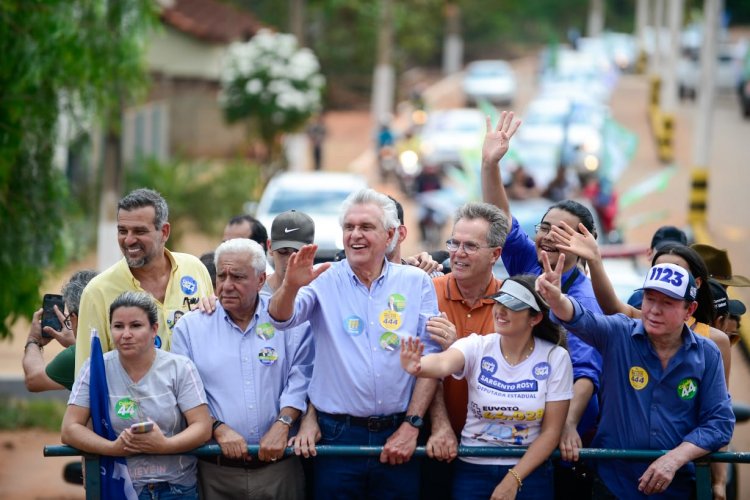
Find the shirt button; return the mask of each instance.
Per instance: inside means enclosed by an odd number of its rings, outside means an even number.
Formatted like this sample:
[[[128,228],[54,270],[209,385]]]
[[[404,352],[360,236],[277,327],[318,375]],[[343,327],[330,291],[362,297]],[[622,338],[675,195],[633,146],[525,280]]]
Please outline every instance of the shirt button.
[[[246,385],[249,385],[250,383],[250,381],[246,381]]]
[[[471,314],[467,314],[467,317],[470,318],[471,318]]]
[[[377,348],[375,347],[373,347],[373,351],[377,351]]]
[[[378,400],[378,404],[382,404],[382,400]]]

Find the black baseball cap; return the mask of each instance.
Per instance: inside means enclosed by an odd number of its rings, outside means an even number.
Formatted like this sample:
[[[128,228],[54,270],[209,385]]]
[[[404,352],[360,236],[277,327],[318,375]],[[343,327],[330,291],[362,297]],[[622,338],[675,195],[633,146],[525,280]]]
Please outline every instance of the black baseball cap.
[[[674,226],[661,226],[654,234],[651,241],[651,248],[658,251],[662,246],[668,243],[679,243],[683,245],[687,245],[687,237],[684,231]]]

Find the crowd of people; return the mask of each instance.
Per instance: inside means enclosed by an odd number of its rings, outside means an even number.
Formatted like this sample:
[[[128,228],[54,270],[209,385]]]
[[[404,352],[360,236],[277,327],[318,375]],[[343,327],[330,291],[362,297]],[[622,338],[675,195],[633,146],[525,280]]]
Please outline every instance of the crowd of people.
[[[734,426],[727,379],[743,303],[727,298],[726,286],[750,286],[750,280],[733,274],[725,252],[705,245],[689,247],[682,231],[668,226],[654,234],[652,261],[641,290],[626,304],[618,300],[602,264],[593,217],[586,207],[572,200],[559,200],[541,214],[534,239],[525,234],[515,218],[497,166],[521,122],[503,112],[496,127],[488,121],[482,161],[482,202],[469,202],[457,210],[446,248],[451,268],[446,274],[428,254],[402,256],[400,247],[407,235],[400,203],[370,188],[351,194],[340,208],[344,253],[336,262],[315,265],[314,220],[294,210],[277,215],[269,232],[251,216],[232,218],[216,251],[198,258],[166,249],[170,231],[167,202],[151,189],[136,189],[117,203],[117,232],[123,259],[101,273],[77,272],[64,289],[66,311],[56,311],[65,331],[42,331],[39,310],[34,316],[24,358],[27,386],[32,390],[72,389],[62,428],[62,441],[88,453],[117,457],[118,477],[128,476],[130,498],[637,498],[648,495],[689,499],[696,486],[693,460],[729,445]],[[581,448],[667,450],[654,462],[580,459]],[[317,454],[317,445],[380,446],[379,457],[357,457]],[[527,450],[512,456],[458,456],[458,445]],[[70,347],[45,367],[41,349],[52,337]],[[722,498],[727,469],[718,463],[712,470],[715,497]],[[207,442],[220,445],[219,456],[178,455]],[[501,259],[511,277],[495,278],[493,265]],[[97,399],[98,375],[106,376],[104,403]],[[414,458],[416,446],[424,444],[429,459]],[[248,445],[258,445],[258,455],[248,454]],[[549,458],[559,448],[562,460]]]

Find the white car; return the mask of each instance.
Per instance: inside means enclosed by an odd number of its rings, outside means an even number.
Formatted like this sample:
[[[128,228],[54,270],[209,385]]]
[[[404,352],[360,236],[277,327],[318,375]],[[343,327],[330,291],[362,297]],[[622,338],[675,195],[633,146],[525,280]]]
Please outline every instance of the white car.
[[[462,165],[462,151],[480,151],[486,130],[485,117],[478,109],[462,108],[458,109],[441,110],[430,113],[428,120],[421,132],[420,139],[420,152],[423,163],[438,165],[447,164]]]
[[[567,121],[572,109],[572,105],[570,99],[557,97],[547,98],[543,97],[534,100],[528,106],[524,115],[523,124],[517,133],[520,150],[525,143],[547,143],[561,148],[565,140]]]
[[[364,177],[356,174],[325,172],[287,172],[274,177],[269,183],[259,201],[255,215],[266,227],[270,233],[272,221],[278,214],[293,209],[308,214],[315,223],[315,242],[318,246],[316,261],[330,261],[343,247],[343,235],[339,220],[339,213],[342,201],[351,193],[368,187]]]
[[[484,60],[472,62],[467,66],[463,82],[463,90],[468,104],[474,103],[481,99],[485,99],[491,102],[511,106],[516,97],[517,85],[515,74],[512,68],[505,60]]]

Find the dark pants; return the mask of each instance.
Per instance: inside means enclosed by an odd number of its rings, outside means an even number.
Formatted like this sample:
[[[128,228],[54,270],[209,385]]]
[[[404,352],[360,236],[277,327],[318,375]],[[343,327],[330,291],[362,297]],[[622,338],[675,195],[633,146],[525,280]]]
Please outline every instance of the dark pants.
[[[463,500],[485,500],[490,498],[497,485],[504,479],[512,465],[483,465],[473,464],[458,460],[455,466],[455,474],[453,484],[453,498]],[[536,500],[553,498],[554,492],[553,468],[550,461],[545,461],[523,480],[523,486],[516,495],[517,500],[531,499]]]
[[[422,461],[421,474],[420,499],[425,500],[450,500],[453,489],[453,483],[455,464],[460,460],[456,459],[450,463],[439,461],[432,459],[426,459]]]
[[[419,496],[419,461],[413,457],[408,463],[394,466],[380,463],[378,456],[363,458],[318,456],[315,460],[315,499],[397,499],[412,500]],[[318,411],[318,421],[321,433],[320,445],[342,445],[383,446],[387,440],[397,429],[397,425],[373,433],[366,427],[331,418]]]
[[[573,498],[580,500],[590,500],[592,496],[593,478],[595,473],[587,467],[585,463],[581,461],[572,463],[556,461],[554,467],[555,498],[559,500],[567,500]]]

